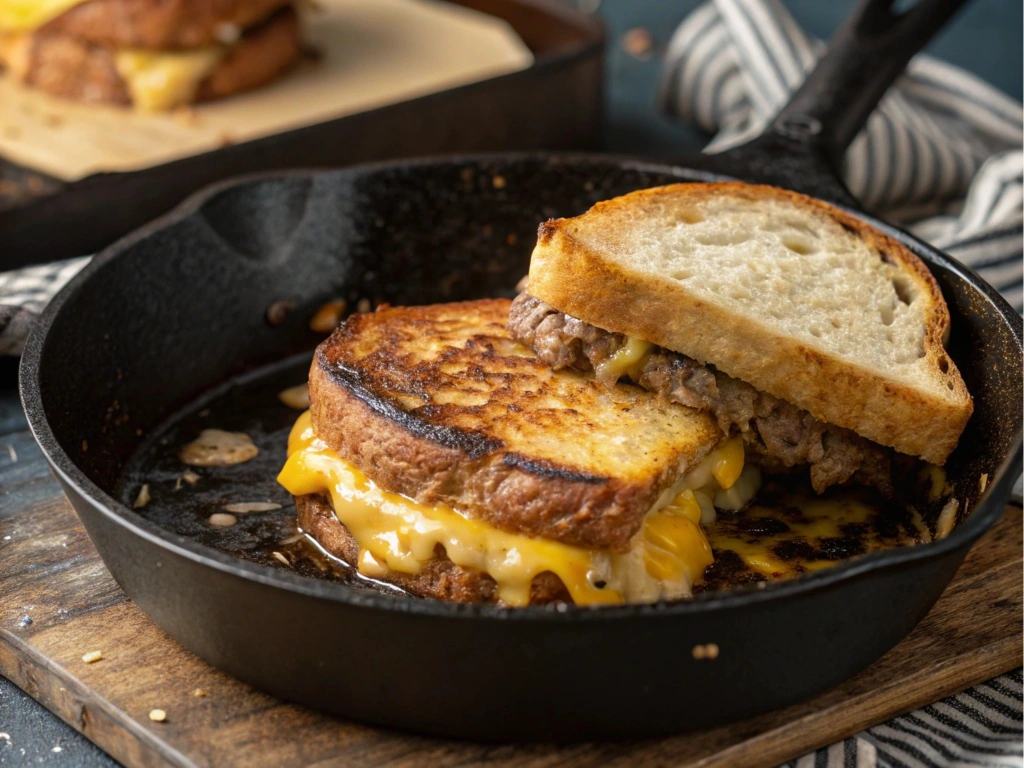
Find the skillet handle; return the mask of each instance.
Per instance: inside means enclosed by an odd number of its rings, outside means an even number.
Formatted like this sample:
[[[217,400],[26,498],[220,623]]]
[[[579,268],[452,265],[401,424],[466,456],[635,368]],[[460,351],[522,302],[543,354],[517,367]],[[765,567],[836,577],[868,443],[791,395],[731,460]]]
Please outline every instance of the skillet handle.
[[[890,85],[899,77],[909,60],[931,39],[967,0],[921,0],[904,12],[893,10],[899,0],[863,0],[830,39],[827,52],[802,85],[759,137],[741,146],[711,157],[703,166],[752,181],[775,184],[854,208],[860,207],[840,178],[844,153]]]

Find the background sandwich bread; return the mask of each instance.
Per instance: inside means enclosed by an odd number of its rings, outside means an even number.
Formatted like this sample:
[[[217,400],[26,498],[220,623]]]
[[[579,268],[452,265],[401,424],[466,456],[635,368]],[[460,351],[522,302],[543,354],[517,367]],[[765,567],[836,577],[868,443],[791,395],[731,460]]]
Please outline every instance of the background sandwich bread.
[[[744,394],[753,410],[731,426],[744,431],[781,401],[800,410],[786,424],[793,429],[816,422],[818,447],[810,451],[818,460],[830,439],[843,441],[837,427],[897,451],[941,465],[955,446],[974,406],[946,347],[950,316],[936,282],[921,261],[905,247],[831,205],[797,194],[766,186],[720,183],[673,185],[640,191],[599,204],[577,218],[553,220],[541,225],[530,268],[528,286],[513,310],[512,332],[554,365],[588,365],[581,350],[597,332],[620,334],[611,344],[620,348],[628,339],[639,339],[681,356],[676,366],[709,367],[716,378],[704,390],[710,403],[733,378],[753,390]],[[539,334],[538,303],[557,315],[560,335]],[[700,402],[699,385],[683,394]],[[727,427],[731,417],[719,408],[717,416]],[[644,365],[633,364],[639,380]],[[534,321],[523,320],[532,307]],[[644,385],[658,389],[649,376]]]
[[[44,23],[38,31],[42,34],[72,37],[86,43],[119,48],[176,49],[235,43],[241,36],[242,32],[267,20],[277,11],[293,5],[292,0],[158,0],[60,0],[60,5],[68,7]]]

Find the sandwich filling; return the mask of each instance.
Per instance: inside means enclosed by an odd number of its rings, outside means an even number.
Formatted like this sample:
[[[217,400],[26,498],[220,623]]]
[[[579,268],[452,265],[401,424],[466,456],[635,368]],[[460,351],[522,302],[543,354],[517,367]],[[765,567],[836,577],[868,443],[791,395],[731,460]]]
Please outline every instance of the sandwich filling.
[[[389,571],[416,575],[435,555],[439,544],[454,565],[486,572],[496,583],[499,600],[514,607],[529,604],[532,580],[543,572],[557,575],[576,605],[655,601],[691,596],[693,584],[713,561],[711,549],[700,527],[714,519],[715,507],[735,510],[747,504],[759,488],[760,476],[757,466],[744,466],[744,449],[740,439],[727,440],[662,494],[649,511],[624,554],[591,549],[505,531],[445,505],[421,503],[382,488],[316,436],[308,412],[296,422],[289,439],[287,463],[277,479],[292,495],[327,494],[335,515],[357,542],[361,551],[355,566],[363,576],[386,579]]]
[[[140,111],[149,112],[165,111],[193,102],[201,84],[212,74],[229,50],[227,46],[211,46],[196,49],[168,52],[137,49],[123,49],[115,52],[115,65],[118,73],[124,81],[132,98],[133,105]]]
[[[713,413],[724,433],[738,433],[765,466],[788,467],[809,464],[812,485],[817,492],[852,479],[892,493],[890,450],[843,428],[819,421],[808,412],[682,354],[596,327],[560,311],[523,291],[512,304],[509,317],[509,331],[516,340],[533,349],[540,359],[555,369],[570,368],[595,372],[596,378],[609,388],[624,377],[672,402]]]

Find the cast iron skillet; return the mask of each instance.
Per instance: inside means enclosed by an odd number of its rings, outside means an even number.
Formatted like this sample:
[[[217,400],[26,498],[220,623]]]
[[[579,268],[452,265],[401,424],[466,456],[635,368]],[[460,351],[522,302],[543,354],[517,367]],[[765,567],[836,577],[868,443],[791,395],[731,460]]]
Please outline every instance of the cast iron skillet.
[[[201,393],[243,371],[309,348],[320,339],[306,328],[315,307],[337,295],[413,304],[507,293],[525,271],[537,223],[551,216],[579,214],[594,202],[634,189],[679,180],[715,180],[725,173],[806,191],[853,207],[849,195],[828,169],[863,123],[871,107],[907,61],[956,8],[955,0],[926,0],[897,18],[885,0],[867,0],[833,40],[832,51],[763,138],[724,157],[702,159],[699,168],[652,164],[600,156],[506,155],[386,163],[328,172],[294,172],[224,184],[200,193],[170,215],[119,242],[96,259],[49,307],[26,348],[22,370],[23,399],[31,428],[104,561],[129,597],[178,642],[215,666],[278,696],[349,718],[430,733],[478,739],[549,740],[637,737],[702,727],[793,703],[844,680],[892,648],[927,613],[976,539],[1000,516],[1021,457],[1021,320],[990,286],[955,261],[885,223],[857,213],[919,254],[934,272],[950,305],[954,325],[949,349],[976,401],[975,413],[947,467],[957,494],[974,508],[953,534],[939,543],[879,553],[763,590],[710,594],[671,604],[564,610],[462,605],[365,592],[243,562],[162,530],[114,500],[114,482],[146,432]],[[296,306],[279,326],[265,322],[266,307],[284,298]],[[721,649],[717,660],[694,660],[690,649],[713,641]],[[989,474],[988,490],[979,495],[980,474]]]

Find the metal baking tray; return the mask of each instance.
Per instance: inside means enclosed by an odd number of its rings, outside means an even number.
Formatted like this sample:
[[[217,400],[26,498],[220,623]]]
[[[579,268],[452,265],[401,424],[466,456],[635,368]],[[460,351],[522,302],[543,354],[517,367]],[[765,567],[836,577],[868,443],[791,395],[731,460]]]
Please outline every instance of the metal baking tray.
[[[216,181],[243,174],[294,167],[338,167],[371,160],[464,151],[596,148],[601,124],[604,33],[599,21],[553,0],[447,0],[507,21],[535,55],[534,64],[528,69],[309,126],[226,147],[133,172],[101,173],[68,183],[0,159],[0,270],[95,252],[148,221],[164,213],[197,189]]]

